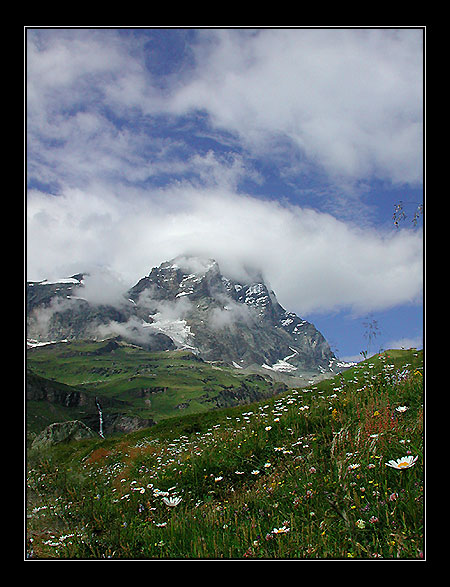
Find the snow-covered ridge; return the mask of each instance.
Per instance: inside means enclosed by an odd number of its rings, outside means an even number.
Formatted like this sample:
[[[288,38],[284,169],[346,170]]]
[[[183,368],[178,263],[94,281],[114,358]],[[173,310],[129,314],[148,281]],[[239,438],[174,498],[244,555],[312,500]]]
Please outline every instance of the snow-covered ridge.
[[[27,346],[28,348],[32,348],[41,346],[45,346],[50,344],[65,343],[69,342],[67,339],[50,341],[41,342],[34,339],[27,339]]]
[[[47,280],[47,279],[39,281],[31,281],[27,282],[29,286],[39,285],[43,285],[66,284],[74,284],[78,285],[84,282],[81,280],[71,277],[68,278],[62,278],[55,280]]]

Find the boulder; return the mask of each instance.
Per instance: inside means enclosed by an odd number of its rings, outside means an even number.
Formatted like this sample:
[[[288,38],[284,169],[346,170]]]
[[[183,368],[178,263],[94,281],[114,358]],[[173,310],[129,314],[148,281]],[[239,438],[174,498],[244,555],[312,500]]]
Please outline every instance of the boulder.
[[[34,440],[31,449],[44,448],[58,444],[81,440],[87,438],[93,438],[99,436],[97,434],[82,422],[78,420],[69,421],[51,424],[40,433]]]

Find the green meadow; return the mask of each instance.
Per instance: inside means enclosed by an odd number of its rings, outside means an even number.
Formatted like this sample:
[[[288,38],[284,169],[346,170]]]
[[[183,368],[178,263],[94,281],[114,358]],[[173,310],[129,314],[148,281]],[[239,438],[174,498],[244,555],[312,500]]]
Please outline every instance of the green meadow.
[[[158,409],[164,416],[155,426],[126,435],[61,444],[42,451],[29,450],[27,456],[27,557],[37,559],[419,559],[424,557],[423,351],[411,350],[389,350],[369,358],[337,376],[304,388],[296,387],[249,404],[194,413],[174,412],[170,397]],[[72,356],[63,383],[75,385],[93,385],[108,395],[133,398],[133,389],[151,387],[152,375],[163,363],[139,362],[140,374],[136,374],[137,357],[130,351],[130,367],[127,373],[123,356],[115,374],[99,355],[80,355],[78,364]],[[159,372],[158,386],[175,389],[174,378],[184,378],[186,403],[197,384],[195,365],[187,369],[182,357],[173,357],[165,379]],[[46,370],[46,376],[61,374],[61,355],[57,360],[51,350],[30,354],[33,371]],[[229,385],[233,374],[222,371],[223,385]],[[212,383],[210,394],[218,392]],[[64,353],[63,344],[57,352]]]
[[[188,351],[150,352],[136,346],[119,344],[110,341],[96,342],[74,341],[70,343],[52,344],[28,350],[27,366],[31,373],[62,384],[69,385],[92,396],[112,400],[112,405],[108,409],[110,413],[119,412],[159,421],[179,413],[189,414],[199,413],[241,402],[248,403],[253,400],[275,394],[286,387],[267,378],[242,372],[238,370],[204,362]],[[67,410],[67,418],[63,408],[41,402],[28,403],[28,430],[37,432],[47,425],[55,421],[55,410],[58,411],[59,421],[74,419],[77,412]]]

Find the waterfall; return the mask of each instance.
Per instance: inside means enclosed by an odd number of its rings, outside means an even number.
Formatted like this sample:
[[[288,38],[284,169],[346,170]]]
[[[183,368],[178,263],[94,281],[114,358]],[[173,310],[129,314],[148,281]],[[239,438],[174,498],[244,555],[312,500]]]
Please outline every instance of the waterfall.
[[[95,402],[98,410],[99,416],[99,435],[103,438],[104,438],[103,429],[103,419],[102,410],[97,398],[95,398]]]

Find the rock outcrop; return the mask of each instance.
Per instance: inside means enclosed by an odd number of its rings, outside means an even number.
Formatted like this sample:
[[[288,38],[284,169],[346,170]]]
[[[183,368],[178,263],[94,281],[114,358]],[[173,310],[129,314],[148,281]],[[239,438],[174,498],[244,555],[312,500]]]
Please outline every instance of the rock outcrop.
[[[97,434],[82,422],[78,420],[64,422],[54,423],[45,428],[34,440],[31,446],[32,449],[40,449],[62,443],[67,443],[73,441],[77,441],[88,438],[93,438],[99,436]]]

